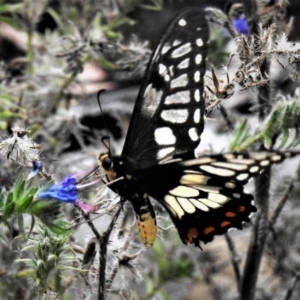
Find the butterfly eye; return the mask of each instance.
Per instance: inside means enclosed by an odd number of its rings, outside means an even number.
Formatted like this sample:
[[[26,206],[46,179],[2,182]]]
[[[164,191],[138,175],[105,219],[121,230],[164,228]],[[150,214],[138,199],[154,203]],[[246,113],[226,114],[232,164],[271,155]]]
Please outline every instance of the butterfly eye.
[[[102,160],[102,165],[105,170],[110,170],[112,166],[112,161],[110,157],[107,157]]]
[[[103,169],[107,171],[112,169],[112,165],[113,165],[111,157],[109,157],[107,153],[100,155],[99,160],[100,164],[103,168]]]

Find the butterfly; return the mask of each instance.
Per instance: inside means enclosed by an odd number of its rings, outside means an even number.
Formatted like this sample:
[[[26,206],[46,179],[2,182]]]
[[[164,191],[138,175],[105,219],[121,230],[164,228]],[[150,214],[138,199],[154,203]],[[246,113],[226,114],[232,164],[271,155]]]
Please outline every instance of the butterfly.
[[[276,152],[260,152],[244,154],[224,154],[195,157],[195,150],[199,143],[201,134],[204,128],[204,119],[205,105],[203,95],[203,77],[206,69],[205,62],[207,52],[208,28],[203,12],[197,9],[187,9],[175,16],[168,26],[151,58],[136,101],[122,153],[120,156],[112,156],[110,152],[100,154],[99,163],[111,184],[108,186],[124,200],[130,201],[136,214],[140,236],[146,247],[151,247],[156,238],[157,226],[154,210],[150,201],[150,197],[161,203],[169,214],[177,229],[183,243],[199,246],[201,241],[205,243],[210,242],[214,236],[224,234],[232,227],[242,229],[242,223],[249,220],[249,215],[257,209],[251,204],[253,196],[244,192],[244,186],[250,178],[257,174],[272,163],[281,161],[291,154]]]

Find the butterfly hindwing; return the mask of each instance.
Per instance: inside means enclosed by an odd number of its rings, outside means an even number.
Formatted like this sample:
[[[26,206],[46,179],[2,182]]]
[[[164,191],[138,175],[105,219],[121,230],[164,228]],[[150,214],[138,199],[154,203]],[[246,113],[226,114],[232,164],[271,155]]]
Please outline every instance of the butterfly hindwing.
[[[163,35],[151,59],[146,72],[146,76],[143,82],[136,102],[122,154],[136,159],[150,165],[177,154],[194,150],[200,142],[200,138],[204,125],[204,101],[202,96],[203,90],[203,78],[205,70],[206,47],[208,36],[208,31],[206,21],[200,9],[190,9],[181,13],[174,18]]]
[[[143,185],[149,194],[163,205],[169,213],[173,221],[177,228],[181,238],[184,243],[193,243],[198,246],[201,240],[206,243],[212,240],[213,236],[223,234],[231,228],[235,228],[242,229],[242,223],[249,220],[249,215],[256,210],[252,204],[253,196],[244,192],[244,185],[252,178],[271,164],[279,162],[292,155],[290,152],[254,152],[245,154],[230,154],[203,156],[195,159],[179,161],[175,160],[155,166],[143,171],[149,175],[143,177]]]

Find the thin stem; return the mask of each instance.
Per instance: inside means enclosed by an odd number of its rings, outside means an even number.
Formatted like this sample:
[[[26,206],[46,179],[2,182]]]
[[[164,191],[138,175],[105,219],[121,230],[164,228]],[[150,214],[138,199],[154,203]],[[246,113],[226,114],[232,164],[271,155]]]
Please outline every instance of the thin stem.
[[[268,233],[268,224],[269,194],[270,182],[271,168],[269,167],[260,175],[255,179],[256,197],[256,205],[258,208],[259,213],[258,213],[256,218],[253,232],[248,250],[241,287],[240,299],[245,300],[254,300],[255,298],[256,285],[258,278],[259,269],[263,253],[266,240]]]
[[[99,278],[98,291],[98,295],[97,299],[100,300],[105,300],[106,294],[106,285],[105,287],[106,281],[106,275],[105,270],[106,272],[107,254],[107,248],[110,235],[118,217],[121,211],[121,207],[120,207],[112,219],[109,226],[105,232],[103,233],[102,238],[99,242],[100,251],[99,252]]]
[[[275,223],[279,215],[288,199],[289,196],[291,192],[294,187],[295,178],[293,178],[289,183],[289,184],[284,194],[279,201],[277,206],[273,212],[270,218],[269,219],[270,226],[274,226]]]
[[[237,285],[237,289],[238,291],[240,290],[241,276],[240,269],[238,263],[240,262],[240,258],[237,253],[235,247],[235,246],[232,240],[228,234],[227,232],[225,235],[225,238],[228,245],[229,250],[232,264],[235,276]]]
[[[284,300],[290,300],[296,287],[298,283],[300,278],[300,274],[298,273],[296,276],[292,285],[287,291],[286,296],[285,295]]]

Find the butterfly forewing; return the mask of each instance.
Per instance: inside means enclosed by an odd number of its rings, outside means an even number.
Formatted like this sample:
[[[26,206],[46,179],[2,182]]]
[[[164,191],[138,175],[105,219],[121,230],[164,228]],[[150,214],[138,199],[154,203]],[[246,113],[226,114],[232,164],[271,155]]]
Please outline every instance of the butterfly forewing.
[[[194,150],[199,143],[204,124],[203,117],[204,112],[203,87],[203,77],[205,70],[206,47],[208,35],[207,25],[202,12],[198,9],[192,10],[191,9],[181,13],[175,17],[163,35],[146,71],[146,77],[141,87],[133,113],[123,151],[123,155],[134,158],[146,165],[156,164],[157,161],[172,157],[174,155]]]

